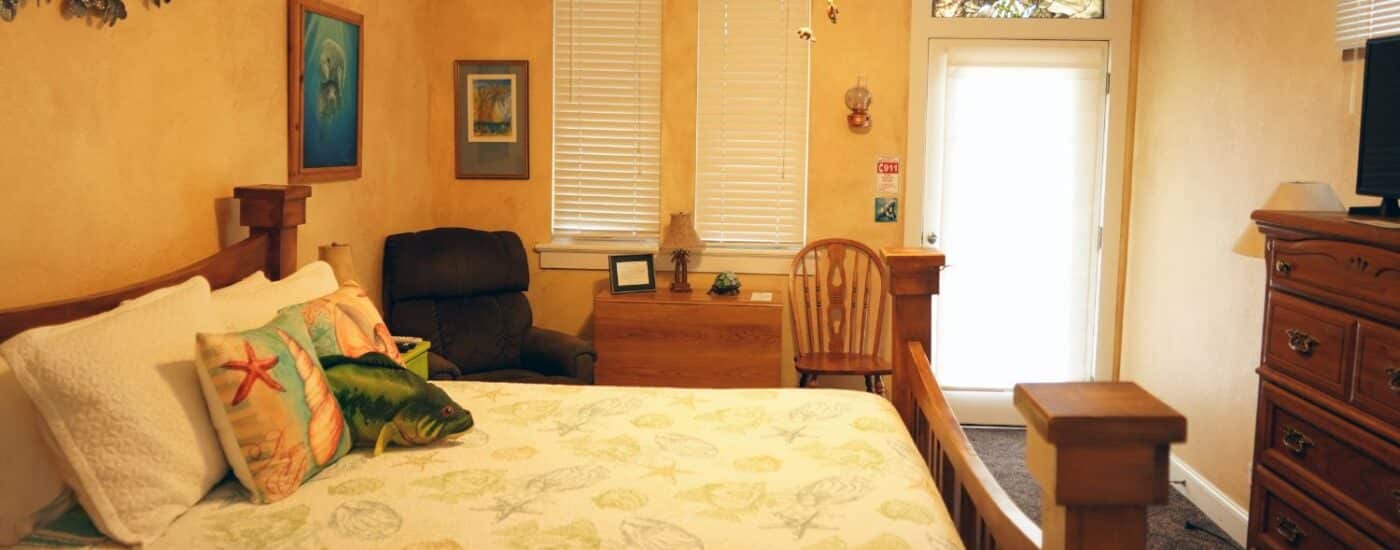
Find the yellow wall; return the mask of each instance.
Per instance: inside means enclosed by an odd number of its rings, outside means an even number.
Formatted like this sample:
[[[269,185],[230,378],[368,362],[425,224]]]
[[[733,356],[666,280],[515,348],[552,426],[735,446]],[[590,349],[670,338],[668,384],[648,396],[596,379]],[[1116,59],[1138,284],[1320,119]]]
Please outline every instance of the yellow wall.
[[[158,9],[130,1],[131,17],[109,29],[62,18],[59,3],[27,2],[15,21],[0,26],[0,156],[0,307],[16,306],[89,293],[140,280],[209,255],[220,246],[219,220],[237,220],[225,214],[233,186],[286,183],[287,163],[286,2],[263,0],[233,7],[220,2],[175,2]],[[338,3],[366,15],[364,175],[359,181],[316,184],[309,206],[309,224],[301,231],[299,259],[315,259],[315,246],[333,240],[352,243],[359,258],[360,277],[377,297],[382,240],[387,233],[430,225],[427,144],[429,75],[426,0],[407,5],[366,0],[343,0]]]
[[[1313,0],[1151,0],[1142,3],[1135,156],[1121,375],[1141,384],[1189,417],[1189,442],[1173,450],[1239,504],[1247,506],[1256,400],[1265,271],[1262,260],[1234,255],[1230,248],[1249,223],[1248,214],[1263,203],[1279,182],[1301,180],[1330,182],[1346,202],[1354,183],[1358,117],[1352,112],[1358,64],[1344,64],[1333,44],[1332,4]]]
[[[518,232],[528,247],[550,240],[552,0],[523,0],[488,4],[453,0],[432,3],[432,20],[449,22],[434,29],[431,90],[432,104],[430,139],[438,224]],[[825,0],[813,0],[813,26],[819,38],[812,50],[808,238],[851,237],[876,248],[901,244],[901,225],[873,223],[874,161],[879,154],[904,155],[907,140],[908,50],[908,0],[866,1],[844,7],[839,25],[832,25],[824,18]],[[453,179],[453,83],[450,63],[455,59],[529,59],[531,72],[531,179],[527,181],[485,181]],[[663,111],[662,213],[693,209],[695,142],[695,29],[697,0],[665,0],[663,15]],[[595,284],[607,276],[601,271],[539,270],[537,254],[530,252],[532,281],[530,295],[538,325],[574,333],[588,333]],[[872,132],[860,136],[847,130],[843,94],[859,75],[866,75],[874,95]],[[781,289],[786,280],[778,276],[742,275],[746,287]],[[701,289],[709,284],[709,274],[695,276]]]

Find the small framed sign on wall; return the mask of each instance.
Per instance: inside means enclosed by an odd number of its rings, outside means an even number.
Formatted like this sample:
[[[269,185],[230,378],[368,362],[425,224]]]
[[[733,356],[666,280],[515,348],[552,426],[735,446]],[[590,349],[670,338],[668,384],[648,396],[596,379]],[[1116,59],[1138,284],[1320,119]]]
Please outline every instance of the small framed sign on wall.
[[[291,182],[313,182],[358,179],[361,175],[362,156],[364,23],[361,14],[318,0],[288,0],[289,60],[289,178]]]
[[[457,179],[529,179],[529,162],[529,61],[485,61],[459,60],[454,63],[455,93],[455,171]]]

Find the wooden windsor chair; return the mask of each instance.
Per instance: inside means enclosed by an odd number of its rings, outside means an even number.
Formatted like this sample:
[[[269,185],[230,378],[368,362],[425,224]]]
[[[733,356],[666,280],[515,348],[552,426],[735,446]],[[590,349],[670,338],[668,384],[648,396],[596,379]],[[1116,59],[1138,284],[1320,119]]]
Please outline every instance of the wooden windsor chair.
[[[888,276],[885,267],[873,250],[861,243],[846,239],[823,239],[808,244],[794,258],[789,276],[790,313],[795,353],[795,364],[801,388],[811,386],[823,375],[855,375],[864,377],[867,391],[884,395],[883,377],[892,373],[891,363],[879,357],[884,314],[888,303]]]

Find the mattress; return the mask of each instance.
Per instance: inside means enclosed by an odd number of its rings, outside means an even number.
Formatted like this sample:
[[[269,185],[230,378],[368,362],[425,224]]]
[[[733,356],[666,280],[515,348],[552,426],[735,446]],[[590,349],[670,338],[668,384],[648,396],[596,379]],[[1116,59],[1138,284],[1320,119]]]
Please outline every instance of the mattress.
[[[707,390],[563,386],[452,382],[440,385],[474,415],[477,425],[459,440],[418,448],[392,448],[377,458],[360,449],[341,459],[286,500],[267,505],[252,505],[236,481],[226,481],[180,518],[150,548],[389,548],[420,549],[493,548],[641,548],[645,549],[806,548],[962,548],[955,530],[920,456],[891,405],[878,396],[843,390]],[[77,510],[25,540],[27,546],[107,546]]]

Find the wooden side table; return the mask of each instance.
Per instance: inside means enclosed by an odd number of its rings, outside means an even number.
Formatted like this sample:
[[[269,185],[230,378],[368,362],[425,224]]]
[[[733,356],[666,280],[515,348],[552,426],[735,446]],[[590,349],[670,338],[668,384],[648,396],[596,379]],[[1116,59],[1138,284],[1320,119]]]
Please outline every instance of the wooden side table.
[[[595,296],[595,322],[594,343],[599,355],[595,373],[596,383],[603,385],[657,386],[711,388],[781,387],[783,292],[771,292],[772,301],[758,302],[752,300],[754,292],[747,290],[734,297],[711,296],[703,291],[675,293],[659,288],[656,292],[614,295],[605,290]]]

